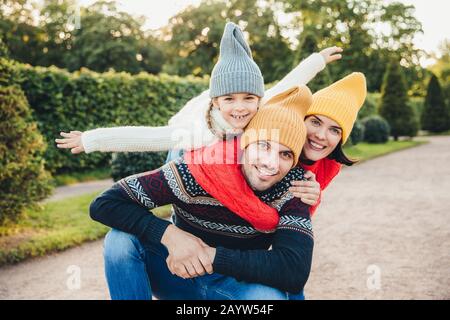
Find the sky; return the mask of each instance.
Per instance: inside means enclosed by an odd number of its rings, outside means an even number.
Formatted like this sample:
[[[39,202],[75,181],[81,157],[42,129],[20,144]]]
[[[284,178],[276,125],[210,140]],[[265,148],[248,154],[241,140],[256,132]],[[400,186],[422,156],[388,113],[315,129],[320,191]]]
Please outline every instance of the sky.
[[[398,2],[415,5],[416,11],[415,17],[422,23],[424,34],[416,36],[415,41],[415,46],[430,53],[436,52],[440,43],[445,39],[450,39],[450,1],[446,0],[383,0],[387,3]],[[152,29],[156,29],[166,24],[169,18],[190,5],[198,5],[202,0],[118,0],[119,8],[133,15],[143,15],[148,19],[145,28]],[[95,2],[95,0],[79,0],[79,3],[84,6]],[[424,61],[420,61],[424,66],[433,62],[431,61]]]

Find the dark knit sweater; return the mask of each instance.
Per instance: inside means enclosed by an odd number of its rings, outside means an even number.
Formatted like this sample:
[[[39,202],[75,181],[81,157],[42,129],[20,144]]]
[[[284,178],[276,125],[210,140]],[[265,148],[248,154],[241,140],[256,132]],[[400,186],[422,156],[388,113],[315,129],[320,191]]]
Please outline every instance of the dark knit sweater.
[[[209,245],[217,249],[213,265],[214,272],[234,277],[240,281],[260,283],[285,291],[296,293],[302,290],[308,278],[311,265],[313,246],[313,236],[308,206],[293,196],[288,190],[291,180],[302,180],[304,171],[298,167],[292,169],[283,179],[268,190],[256,194],[262,201],[277,209],[281,217],[275,233],[262,233],[256,230],[246,221],[226,208],[218,201],[205,192],[193,178],[182,158],[181,158],[156,170],[128,177],[121,180],[94,200],[90,207],[90,214],[93,219],[113,228],[136,235],[143,243],[160,243],[163,234],[170,223],[153,215],[149,209],[172,203],[174,210],[173,220],[177,227],[200,238]]]

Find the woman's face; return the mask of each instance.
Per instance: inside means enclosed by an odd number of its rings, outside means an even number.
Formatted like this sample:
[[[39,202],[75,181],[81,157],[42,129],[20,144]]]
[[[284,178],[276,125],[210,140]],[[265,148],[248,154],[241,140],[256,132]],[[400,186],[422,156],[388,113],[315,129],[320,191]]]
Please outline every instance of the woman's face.
[[[302,156],[307,159],[314,161],[317,161],[326,157],[333,152],[333,151],[342,139],[342,129],[334,120],[322,115],[312,115],[305,118],[305,123],[307,130],[307,136],[306,141],[302,150]]]
[[[255,95],[247,93],[236,93],[218,97],[212,100],[215,107],[219,109],[223,117],[233,128],[238,129],[244,129],[256,113],[258,109],[259,97]]]

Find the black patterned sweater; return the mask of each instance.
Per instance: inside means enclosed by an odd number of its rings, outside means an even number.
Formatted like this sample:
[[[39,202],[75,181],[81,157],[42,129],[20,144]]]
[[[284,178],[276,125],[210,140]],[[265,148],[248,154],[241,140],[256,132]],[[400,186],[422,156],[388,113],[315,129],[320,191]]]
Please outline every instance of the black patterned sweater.
[[[213,265],[214,272],[234,277],[240,281],[259,283],[290,292],[296,293],[302,290],[308,278],[311,265],[313,246],[313,235],[308,206],[292,195],[288,190],[291,180],[303,180],[304,170],[298,167],[291,170],[282,180],[266,191],[256,193],[260,199],[277,210],[281,216],[275,233],[262,233],[256,230],[246,221],[226,208],[218,201],[205,192],[192,176],[184,160],[180,158],[165,165],[159,169],[124,178],[94,200],[90,207],[90,214],[93,219],[113,228],[133,234],[143,242],[160,243],[162,236],[170,222],[157,217],[148,210],[171,203],[174,210],[173,221],[176,226],[200,238],[207,244],[217,249]]]

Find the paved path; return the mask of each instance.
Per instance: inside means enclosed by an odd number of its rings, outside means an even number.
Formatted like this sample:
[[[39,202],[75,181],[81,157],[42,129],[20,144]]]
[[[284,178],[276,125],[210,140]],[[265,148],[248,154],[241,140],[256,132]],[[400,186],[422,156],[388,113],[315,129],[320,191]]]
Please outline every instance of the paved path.
[[[70,197],[90,193],[109,188],[113,183],[112,179],[101,180],[74,184],[66,186],[57,187],[51,197],[50,197],[45,201],[52,201],[59,200]]]
[[[429,144],[399,152],[369,161],[343,171],[324,193],[322,205],[313,219],[316,239],[312,272],[305,290],[308,299],[450,299],[450,137],[432,137]],[[102,241],[97,241],[67,251],[0,269],[0,299],[107,299],[108,295],[103,274]],[[79,287],[70,280],[77,270],[81,271],[81,282]]]

